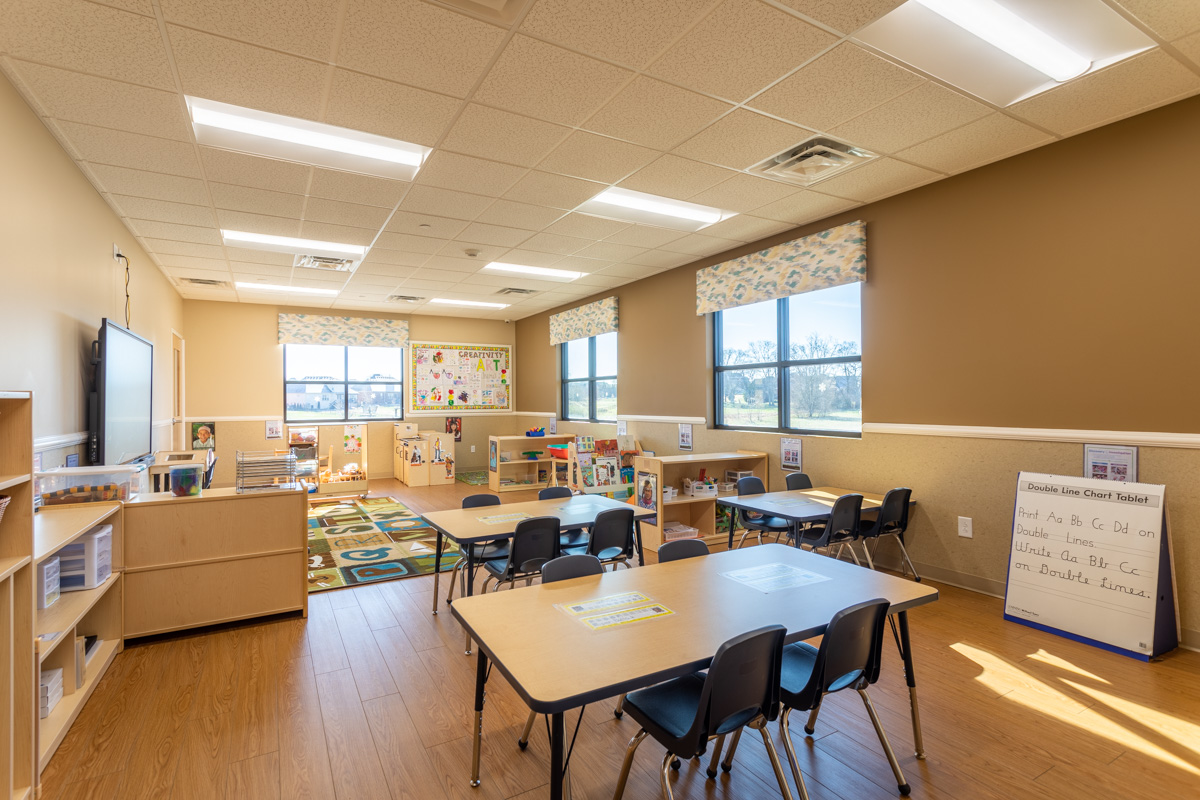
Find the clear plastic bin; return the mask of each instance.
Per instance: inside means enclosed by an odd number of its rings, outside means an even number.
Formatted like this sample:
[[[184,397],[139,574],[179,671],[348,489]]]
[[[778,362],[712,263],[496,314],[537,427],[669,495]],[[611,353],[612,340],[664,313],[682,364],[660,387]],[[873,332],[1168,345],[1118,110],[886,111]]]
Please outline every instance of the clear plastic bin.
[[[112,534],[113,530],[111,525],[101,525],[59,550],[58,554],[60,561],[60,590],[64,592],[96,588],[112,574]]]
[[[128,500],[136,497],[139,492],[149,492],[149,474],[144,465],[106,466],[59,468],[36,473],[36,491],[40,504],[45,505],[100,501]]]

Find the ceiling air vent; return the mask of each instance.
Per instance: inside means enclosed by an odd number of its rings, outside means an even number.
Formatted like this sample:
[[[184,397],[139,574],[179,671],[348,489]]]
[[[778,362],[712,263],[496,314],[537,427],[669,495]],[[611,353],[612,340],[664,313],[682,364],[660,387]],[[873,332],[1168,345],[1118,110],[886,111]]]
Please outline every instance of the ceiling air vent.
[[[389,302],[408,303],[418,303],[424,301],[423,297],[399,295],[392,295],[387,298]]]
[[[818,137],[806,141],[774,156],[752,167],[750,171],[761,175],[801,186],[810,186],[845,172],[879,157],[873,153],[827,137]]]
[[[223,281],[210,279],[190,278],[178,278],[179,281],[190,285],[217,288],[228,288],[230,285],[228,281]]]
[[[357,264],[356,260],[331,257],[299,254],[295,257],[293,266],[296,267],[338,272],[352,272]]]
[[[529,295],[536,294],[537,290],[519,288],[511,287],[503,288],[497,291],[496,294],[501,295]]]

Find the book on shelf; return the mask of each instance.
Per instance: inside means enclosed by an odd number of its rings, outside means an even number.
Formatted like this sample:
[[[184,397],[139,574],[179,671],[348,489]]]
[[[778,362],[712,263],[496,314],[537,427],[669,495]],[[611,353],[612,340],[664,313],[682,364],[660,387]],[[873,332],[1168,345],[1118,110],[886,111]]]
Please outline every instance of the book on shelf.
[[[100,646],[105,641],[94,635],[85,636],[85,663],[89,664],[98,651]]]
[[[596,439],[594,442],[594,449],[597,456],[608,457],[615,457],[619,456],[620,448],[616,439]]]
[[[75,640],[76,652],[76,657],[75,661],[76,667],[76,689],[82,688],[85,679],[86,671],[86,650],[85,645],[86,641],[86,637],[82,636],[76,636]]]

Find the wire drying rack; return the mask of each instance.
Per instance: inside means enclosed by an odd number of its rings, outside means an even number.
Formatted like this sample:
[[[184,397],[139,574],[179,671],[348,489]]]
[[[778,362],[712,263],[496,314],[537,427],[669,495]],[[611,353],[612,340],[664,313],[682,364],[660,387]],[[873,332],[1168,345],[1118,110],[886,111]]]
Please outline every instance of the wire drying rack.
[[[297,460],[294,452],[264,451],[236,451],[236,489],[238,493],[266,490],[288,489],[297,487]]]

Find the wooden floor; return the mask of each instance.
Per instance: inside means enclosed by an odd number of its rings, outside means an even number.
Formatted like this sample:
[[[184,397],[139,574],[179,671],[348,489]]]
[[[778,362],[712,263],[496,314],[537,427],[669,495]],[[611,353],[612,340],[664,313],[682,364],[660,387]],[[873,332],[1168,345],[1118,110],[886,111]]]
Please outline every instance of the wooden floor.
[[[116,659],[43,775],[43,798],[337,798],[341,800],[473,798],[547,798],[548,742],[542,722],[524,753],[515,746],[527,711],[497,672],[491,680],[485,714],[482,787],[468,787],[474,659],[463,655],[461,632],[449,613],[431,616],[432,578],[428,576],[313,595],[310,616],[131,646]],[[941,600],[910,614],[928,759],[915,760],[899,658],[889,646],[882,681],[871,693],[917,798],[1138,798],[1195,797],[1200,786],[1200,653],[1179,651],[1150,666],[1001,620],[1000,600],[941,586]],[[813,800],[880,800],[897,797],[892,775],[857,696],[831,696],[811,740],[794,724],[797,749]],[[634,722],[615,720],[608,701],[585,709],[572,764],[576,798],[609,798]],[[685,763],[674,785],[677,798],[771,798],[779,794],[760,739],[744,736],[732,773],[710,782],[696,763]],[[460,497],[481,489],[462,484],[413,491],[389,481],[373,487],[373,494],[391,494],[421,512],[458,506]],[[649,739],[640,748],[626,798],[657,798],[661,750]],[[505,501],[530,499],[530,493],[512,493]]]

